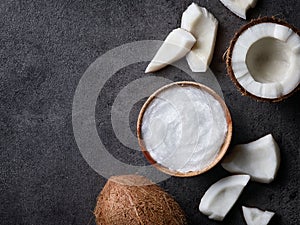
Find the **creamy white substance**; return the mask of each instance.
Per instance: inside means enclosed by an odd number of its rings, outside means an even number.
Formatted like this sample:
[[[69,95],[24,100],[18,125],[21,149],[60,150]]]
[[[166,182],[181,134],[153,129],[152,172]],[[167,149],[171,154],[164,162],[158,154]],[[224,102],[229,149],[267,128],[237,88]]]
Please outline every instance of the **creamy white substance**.
[[[171,86],[158,94],[156,98],[149,104],[144,114],[142,124],[142,135],[146,148],[153,159],[158,163],[174,171],[185,173],[187,172],[200,170],[208,166],[216,157],[225,139],[227,131],[227,124],[225,114],[219,102],[210,94],[198,88],[191,86]]]

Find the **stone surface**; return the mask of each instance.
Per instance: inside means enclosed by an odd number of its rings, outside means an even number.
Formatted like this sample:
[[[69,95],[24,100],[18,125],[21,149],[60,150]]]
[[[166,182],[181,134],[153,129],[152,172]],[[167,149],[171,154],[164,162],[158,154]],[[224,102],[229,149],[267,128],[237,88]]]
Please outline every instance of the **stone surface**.
[[[181,14],[192,1],[150,0],[139,1],[103,0],[49,0],[45,1],[25,0],[1,0],[0,7],[0,145],[1,150],[0,183],[0,224],[8,225],[13,224],[94,224],[92,212],[98,195],[106,180],[89,167],[79,151],[73,135],[71,115],[73,98],[76,87],[83,73],[96,58],[113,48],[126,43],[141,40],[163,40],[170,31],[179,26]],[[270,224],[299,224],[299,175],[300,93],[295,95],[283,102],[274,104],[257,102],[250,98],[241,96],[226,74],[225,66],[222,57],[235,31],[246,22],[233,14],[217,0],[205,1],[194,1],[209,9],[220,22],[214,57],[211,67],[221,86],[234,122],[233,144],[251,141],[271,132],[281,148],[282,160],[278,175],[274,182],[268,185],[251,182],[222,224],[244,224],[241,211],[241,205],[258,207],[277,212]],[[127,67],[117,72],[106,84],[98,100],[96,111],[96,120],[101,139],[112,155],[125,162],[138,165],[146,164],[143,154],[124,147],[114,135],[110,121],[110,109],[119,91],[131,81],[144,76],[143,72],[148,63],[139,63]],[[210,185],[229,174],[218,165],[208,173],[192,178],[171,178],[158,184],[176,198],[185,211],[191,224],[220,224],[209,220],[198,211],[199,202],[205,191]],[[248,12],[248,19],[275,15],[286,20],[300,28],[300,2],[296,0],[285,1],[259,0],[256,8]],[[169,78],[175,81],[186,79],[185,75],[177,69],[169,67],[155,75]],[[137,104],[132,110],[130,121],[133,131],[141,104]]]

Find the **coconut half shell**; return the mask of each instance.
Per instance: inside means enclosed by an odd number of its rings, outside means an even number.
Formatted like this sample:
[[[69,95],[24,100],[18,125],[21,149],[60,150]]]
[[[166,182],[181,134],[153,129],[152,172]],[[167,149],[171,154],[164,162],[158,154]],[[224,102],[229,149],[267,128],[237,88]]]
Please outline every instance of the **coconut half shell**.
[[[228,49],[226,55],[226,60],[227,72],[233,82],[242,94],[252,97],[259,101],[278,102],[289,97],[290,96],[300,89],[299,81],[298,77],[300,76],[300,70],[297,69],[298,67],[293,70],[288,70],[294,72],[294,74],[289,74],[290,78],[286,79],[281,86],[276,86],[277,81],[262,81],[257,77],[259,74],[254,77],[249,68],[252,65],[248,65],[244,57],[248,57],[249,53],[249,49],[262,39],[266,39],[265,41],[266,45],[268,42],[267,38],[280,42],[282,42],[281,37],[285,38],[289,41],[288,45],[294,42],[296,46],[292,46],[293,49],[291,51],[297,55],[297,60],[299,56],[299,51],[298,40],[300,36],[300,30],[280,19],[273,17],[264,17],[253,20],[249,23],[244,26],[238,31],[236,33],[231,41]],[[252,45],[248,46],[241,50],[243,57],[240,58],[240,61],[244,63],[246,66],[247,71],[250,75],[246,81],[244,78],[244,83],[248,83],[250,85],[251,81],[254,88],[255,84],[257,88],[264,88],[263,86],[269,85],[266,90],[265,88],[265,92],[270,92],[269,96],[257,94],[251,91],[247,90],[239,78],[244,75],[241,72],[234,69],[233,52],[239,39],[244,32],[252,31],[254,26],[262,24],[270,24],[270,23],[274,24],[275,30],[273,35],[269,35],[268,32],[272,34],[272,31],[266,29],[266,31],[262,30],[263,34],[259,37],[242,37],[245,39],[254,39]],[[286,89],[290,88],[287,94],[286,92],[279,90],[285,88],[285,86],[291,86],[293,88],[287,87]],[[261,41],[261,46],[256,49],[266,49],[266,48]],[[299,62],[297,63],[295,59],[293,62],[295,66],[299,66]],[[267,57],[262,57],[260,61],[264,63],[264,59],[269,56],[265,56]],[[275,69],[270,66],[270,74],[272,69],[276,73]],[[290,34],[294,35],[293,38],[290,38]],[[297,38],[297,42],[293,41]],[[267,47],[272,49],[272,46]],[[292,81],[288,83],[290,79]],[[259,87],[260,84],[263,87]],[[277,94],[281,91],[281,94]],[[272,94],[273,91],[276,94]],[[276,28],[281,28],[277,30]],[[271,86],[274,85],[274,88]],[[293,40],[289,40],[289,38]],[[280,79],[278,82],[280,83]]]
[[[135,225],[139,224],[150,225],[154,225],[158,224],[163,225],[183,225],[187,224],[186,218],[183,211],[175,200],[171,196],[145,177],[136,175],[125,175],[121,176],[112,176],[107,182],[98,197],[97,203],[94,212],[96,223],[98,225]]]

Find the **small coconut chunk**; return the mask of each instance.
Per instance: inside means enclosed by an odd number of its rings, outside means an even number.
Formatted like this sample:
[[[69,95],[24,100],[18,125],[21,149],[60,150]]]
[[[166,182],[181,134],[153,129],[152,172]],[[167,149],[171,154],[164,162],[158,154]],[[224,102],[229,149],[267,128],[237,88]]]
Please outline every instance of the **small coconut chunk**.
[[[205,72],[211,62],[213,55],[216,38],[217,33],[218,23],[217,19],[205,8],[201,7],[194,3],[192,3],[184,12],[182,16],[181,28],[186,30],[193,34],[197,41],[196,42],[191,51],[187,54],[186,58],[188,63],[190,67],[193,72]]]
[[[234,204],[240,195],[242,191],[247,184],[250,179],[250,175],[233,175],[235,176],[230,176],[222,179],[217,182],[210,187],[205,193],[201,200],[199,207],[200,212],[206,215],[211,219],[222,221]]]
[[[220,0],[223,4],[226,7],[232,12],[238,16],[244,19],[246,19],[246,13],[248,9],[253,8],[255,7],[257,0]]]
[[[272,217],[273,217],[275,213],[274,212],[266,211],[261,210],[256,208],[251,208],[243,206],[242,205],[242,209],[245,220],[247,224],[248,225],[267,225],[270,221]]]
[[[280,164],[280,150],[276,142],[271,134],[269,134],[255,141],[245,144],[238,145],[234,147],[231,153],[224,158],[222,164],[223,168],[230,172],[235,173],[241,173],[250,175],[252,180],[257,181],[263,183],[269,183],[274,180]]]
[[[180,28],[176,28],[178,29],[173,30],[167,37],[162,45],[148,66],[145,71],[145,73],[153,72],[161,69],[166,66],[166,65],[171,64],[176,61],[185,56],[191,49],[194,44],[195,44],[196,40],[192,34],[185,30]]]

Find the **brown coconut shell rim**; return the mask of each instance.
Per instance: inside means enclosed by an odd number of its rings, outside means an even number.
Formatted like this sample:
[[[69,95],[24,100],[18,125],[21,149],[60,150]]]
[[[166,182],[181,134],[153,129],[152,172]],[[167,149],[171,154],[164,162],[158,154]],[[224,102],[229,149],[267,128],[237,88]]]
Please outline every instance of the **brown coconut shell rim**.
[[[138,142],[141,149],[146,159],[156,168],[162,172],[173,176],[180,177],[190,177],[198,175],[208,171],[212,168],[222,159],[226,152],[230,144],[232,136],[232,121],[230,113],[224,101],[218,94],[208,87],[202,84],[194,82],[186,81],[182,81],[178,82],[175,82],[164,86],[153,93],[147,100],[144,104],[139,114],[137,124],[137,132]],[[219,102],[222,107],[226,119],[227,125],[227,133],[223,143],[216,158],[206,167],[201,170],[184,173],[172,170],[158,163],[152,158],[145,145],[142,136],[142,132],[141,130],[143,118],[145,112],[150,103],[155,99],[158,94],[175,85],[184,86],[192,86],[200,89],[205,91],[211,95]]]
[[[227,72],[230,77],[232,81],[236,86],[240,92],[244,95],[250,96],[258,101],[271,102],[279,102],[289,97],[295,93],[296,92],[300,90],[300,84],[292,91],[289,93],[285,95],[281,96],[277,98],[265,98],[258,96],[255,95],[249,92],[239,83],[234,74],[232,67],[232,62],[231,60],[234,47],[240,35],[249,28],[258,24],[263,23],[274,23],[285,26],[289,28],[294,32],[300,36],[300,30],[288,23],[281,19],[274,17],[264,17],[252,20],[247,24],[241,27],[235,34],[231,42],[226,54],[226,62]]]

